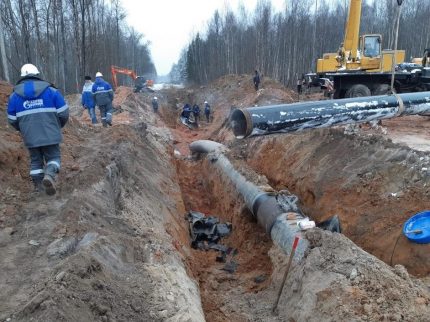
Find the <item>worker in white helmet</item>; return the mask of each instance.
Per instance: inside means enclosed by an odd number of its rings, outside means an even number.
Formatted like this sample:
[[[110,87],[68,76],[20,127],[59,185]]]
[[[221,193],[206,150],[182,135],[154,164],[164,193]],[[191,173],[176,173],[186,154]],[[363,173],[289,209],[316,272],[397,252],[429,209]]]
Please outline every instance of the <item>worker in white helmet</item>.
[[[155,95],[152,100],[152,104],[153,110],[155,113],[158,113],[158,107],[159,107],[158,103],[158,99]]]
[[[92,92],[97,106],[99,107],[103,126],[107,128],[107,125],[112,126],[112,114],[113,108],[112,103],[114,95],[111,85],[103,79],[103,76],[101,72],[97,72],[95,81],[92,87]]]
[[[29,64],[24,64],[21,69],[21,78],[17,83],[9,99],[7,115],[8,115],[8,122],[17,130],[21,133],[25,145],[28,149],[30,154],[30,175],[35,187],[35,192],[40,192],[44,191],[49,195],[54,195],[56,192],[55,181],[61,165],[60,143],[62,142],[62,136],[61,129],[67,123],[69,115],[69,109],[62,95],[52,84],[41,79],[39,71],[36,66]]]

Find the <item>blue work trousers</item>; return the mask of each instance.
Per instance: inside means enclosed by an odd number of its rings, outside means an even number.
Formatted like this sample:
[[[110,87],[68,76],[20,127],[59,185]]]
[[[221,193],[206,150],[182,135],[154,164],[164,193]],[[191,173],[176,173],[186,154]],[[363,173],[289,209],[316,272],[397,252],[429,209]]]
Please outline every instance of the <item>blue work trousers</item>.
[[[97,119],[95,109],[95,107],[89,108],[91,107],[87,107],[88,112],[92,122],[92,124],[96,124],[97,123]]]
[[[108,124],[112,125],[112,113],[113,109],[112,107],[112,103],[110,103],[108,104],[99,106],[101,117],[103,125]]]
[[[34,181],[38,181],[43,179],[45,173],[48,167],[50,169],[49,174],[55,178],[56,175],[59,171],[61,166],[61,159],[60,148],[59,144],[54,144],[56,145],[52,145],[30,148],[28,149],[30,154],[30,175]]]

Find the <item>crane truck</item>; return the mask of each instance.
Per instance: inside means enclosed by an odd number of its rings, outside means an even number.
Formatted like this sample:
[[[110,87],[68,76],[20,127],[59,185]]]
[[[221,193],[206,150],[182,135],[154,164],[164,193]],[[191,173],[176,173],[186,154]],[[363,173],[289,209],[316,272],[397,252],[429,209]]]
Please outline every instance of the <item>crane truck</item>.
[[[317,59],[317,71],[313,83],[325,89],[329,88],[334,99],[388,94],[391,89],[390,85],[391,81],[393,63],[396,67],[394,88],[397,93],[424,91],[430,90],[430,70],[420,65],[404,62],[405,50],[382,50],[382,34],[369,34],[359,35],[362,0],[350,0],[348,18],[346,24],[344,39],[337,53],[325,53],[322,59]],[[402,5],[402,0],[397,0],[398,5]]]

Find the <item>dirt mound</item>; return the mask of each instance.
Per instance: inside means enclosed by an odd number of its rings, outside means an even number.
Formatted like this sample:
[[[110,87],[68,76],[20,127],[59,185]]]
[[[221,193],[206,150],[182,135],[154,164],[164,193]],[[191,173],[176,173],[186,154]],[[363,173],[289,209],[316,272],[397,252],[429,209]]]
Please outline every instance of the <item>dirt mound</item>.
[[[5,114],[7,109],[7,105],[8,99],[13,89],[13,87],[8,83],[0,80],[0,111],[4,116]],[[4,128],[5,127],[7,123],[7,119],[1,116],[0,121],[0,128]]]
[[[375,257],[371,256],[358,247],[343,235],[330,233],[318,229],[307,232],[306,237],[311,243],[311,249],[302,262],[294,268],[285,287],[285,291],[279,306],[279,316],[288,316],[296,321],[427,321],[430,313],[430,293],[424,289],[422,283],[412,280],[403,266],[397,265],[393,268],[389,267]],[[285,266],[285,260],[276,268],[274,284],[281,279]],[[277,262],[276,251],[272,251],[272,255],[275,263]]]

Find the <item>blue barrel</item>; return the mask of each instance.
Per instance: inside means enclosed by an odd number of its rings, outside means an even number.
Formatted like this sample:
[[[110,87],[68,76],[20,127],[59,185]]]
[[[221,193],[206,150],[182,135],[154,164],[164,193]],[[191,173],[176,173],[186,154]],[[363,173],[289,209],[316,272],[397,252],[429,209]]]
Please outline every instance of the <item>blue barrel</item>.
[[[430,211],[424,211],[419,213],[418,213],[413,216],[406,221],[403,227],[403,232],[406,237],[413,242],[423,244],[430,243]]]

